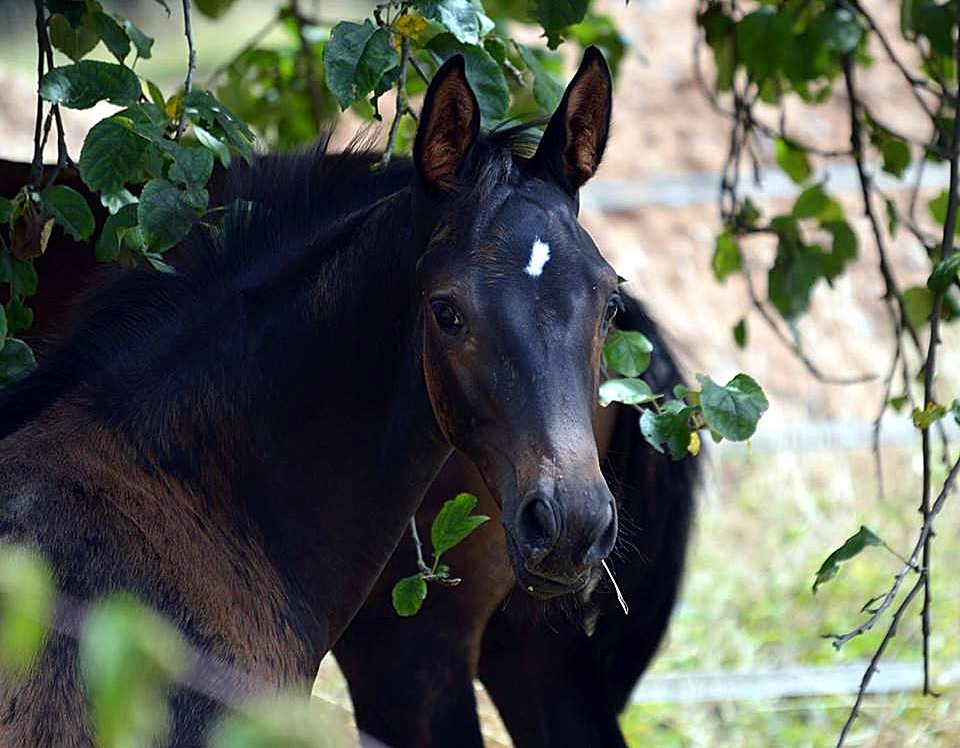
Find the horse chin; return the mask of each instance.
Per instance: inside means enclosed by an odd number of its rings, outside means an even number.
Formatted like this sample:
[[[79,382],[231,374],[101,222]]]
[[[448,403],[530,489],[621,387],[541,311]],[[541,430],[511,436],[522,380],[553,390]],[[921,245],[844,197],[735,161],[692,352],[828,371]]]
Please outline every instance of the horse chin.
[[[535,598],[543,600],[582,592],[595,586],[596,572],[593,568],[588,569],[571,582],[555,580],[532,573],[527,570],[522,556],[508,535],[507,545],[508,553],[518,585],[528,594]]]

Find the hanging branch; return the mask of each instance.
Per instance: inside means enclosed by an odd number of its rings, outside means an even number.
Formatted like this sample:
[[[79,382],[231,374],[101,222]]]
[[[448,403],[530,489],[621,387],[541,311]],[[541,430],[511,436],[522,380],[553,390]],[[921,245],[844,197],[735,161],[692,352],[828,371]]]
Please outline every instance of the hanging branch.
[[[957,223],[958,195],[958,161],[960,157],[960,114],[955,107],[949,166],[949,192],[947,213],[945,219],[940,262],[947,261],[954,252],[954,233]],[[927,354],[924,366],[924,389],[923,406],[934,401],[934,382],[937,348],[941,342],[939,332],[943,301],[947,289],[941,289],[935,293],[930,319],[930,330]],[[922,615],[924,681],[923,694],[933,694],[930,684],[929,660],[930,632],[930,610],[932,595],[930,581],[930,551],[931,533],[928,532],[923,542],[923,566],[926,577]],[[931,461],[931,451],[929,425],[921,429],[923,465],[923,486],[920,510],[923,516],[925,526],[930,523]],[[960,100],[960,39],[955,44],[955,73],[957,77],[957,100]],[[960,29],[960,3],[957,3],[956,24]]]
[[[182,4],[184,17],[184,31],[188,47],[188,69],[184,85],[184,98],[191,92],[197,62],[196,51],[192,33],[190,0],[182,0]],[[174,136],[174,140],[179,141],[182,136],[186,126],[186,114],[185,109],[181,104],[181,110],[178,125]]]

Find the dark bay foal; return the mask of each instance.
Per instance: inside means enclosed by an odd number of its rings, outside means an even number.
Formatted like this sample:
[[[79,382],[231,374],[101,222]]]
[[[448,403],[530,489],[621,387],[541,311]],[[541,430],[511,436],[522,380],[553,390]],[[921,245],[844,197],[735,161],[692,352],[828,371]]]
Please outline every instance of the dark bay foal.
[[[280,170],[269,160],[249,172],[235,196],[244,200],[219,233],[196,231],[173,276],[142,270],[125,275],[97,297],[74,332],[32,375],[0,396],[0,526],[4,539],[34,546],[51,559],[61,591],[79,600],[127,590],[160,610],[197,647],[276,690],[306,682],[366,598],[435,474],[455,447],[477,465],[503,510],[509,556],[523,585],[544,596],[583,589],[613,546],[617,527],[615,506],[601,474],[591,426],[601,345],[616,302],[616,276],[576,220],[576,191],[600,163],[607,132],[611,81],[601,55],[590,49],[533,159],[513,155],[504,136],[479,134],[479,110],[459,57],[444,64],[427,92],[415,146],[410,186],[361,210],[342,211],[343,163],[315,154]],[[54,633],[28,680],[0,682],[0,746],[89,746],[75,641]],[[187,689],[174,693],[172,746],[198,746],[219,706]]]

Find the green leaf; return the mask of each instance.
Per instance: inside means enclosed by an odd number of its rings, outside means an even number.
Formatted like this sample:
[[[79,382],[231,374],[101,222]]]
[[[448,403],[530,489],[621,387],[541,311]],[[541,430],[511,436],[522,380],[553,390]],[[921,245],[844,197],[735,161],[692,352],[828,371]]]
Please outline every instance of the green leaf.
[[[354,102],[366,94],[369,90],[360,90],[357,81],[357,68],[367,45],[377,28],[366,18],[362,24],[346,21],[340,22],[332,28],[329,40],[324,48],[323,57],[325,78],[327,85],[338,101],[342,109],[346,109]]]
[[[212,94],[208,91],[200,89],[194,89],[183,98],[182,105],[188,117],[195,123],[199,120],[209,125],[217,125],[226,137],[227,142],[232,149],[248,161],[252,158],[252,143],[254,136],[250,128]]]
[[[219,18],[226,13],[236,0],[194,0],[194,3],[199,11],[208,18],[215,19]]]
[[[890,235],[892,236],[896,233],[899,223],[899,217],[896,206],[891,199],[885,198],[884,202],[887,219],[887,228]]]
[[[949,203],[949,190],[943,190],[934,198],[928,202],[928,207],[932,216],[941,226],[945,226]],[[960,235],[960,220],[957,220],[954,230],[956,235]]]
[[[100,197],[102,205],[108,210],[109,214],[113,215],[126,205],[134,204],[138,202],[138,198],[125,188],[122,188],[113,192],[103,192]]]
[[[101,11],[97,11],[92,16],[92,24],[107,48],[119,62],[123,61],[130,52],[130,41],[125,31],[114,18]]]
[[[419,573],[402,579],[395,584],[392,590],[392,604],[397,614],[404,617],[412,616],[419,611],[427,595],[427,586],[425,581]]]
[[[146,82],[151,101],[158,107],[162,109],[166,106],[166,101],[162,92],[156,84],[149,80],[146,81]]]
[[[534,0],[534,4],[530,11],[533,18],[543,27],[550,49],[555,49],[563,40],[562,31],[568,26],[579,23],[583,20],[589,5],[588,0]]]
[[[181,183],[186,186],[192,186],[201,187],[207,183],[212,173],[214,161],[210,150],[200,147],[187,147],[171,141],[164,144],[165,148],[175,160],[169,170],[169,177],[172,181]]]
[[[735,37],[737,58],[740,64],[744,65],[755,80],[762,82],[774,76],[782,67],[785,60],[794,53],[794,39],[791,32],[791,20],[787,12],[779,11],[768,5],[764,5],[743,17],[736,25]]]
[[[607,367],[616,371],[628,377],[635,377],[641,375],[648,367],[653,347],[649,340],[641,333],[637,331],[625,331],[613,329],[609,334],[603,349],[603,357]]]
[[[478,44],[482,35],[492,26],[492,22],[486,17],[480,4],[471,0],[415,0],[410,4],[425,17],[438,21],[462,43],[471,44]]]
[[[812,590],[815,594],[818,587],[833,578],[838,572],[840,563],[851,559],[863,551],[866,547],[883,545],[883,541],[868,528],[862,525],[859,530],[826,558],[817,572]]]
[[[779,238],[776,258],[768,273],[768,298],[786,320],[792,319],[807,310],[813,285],[823,273],[823,253],[820,247],[804,245],[796,221],[790,216],[777,216],[771,223]]]
[[[880,148],[883,158],[882,170],[899,178],[911,163],[911,156],[908,144],[903,140],[891,135],[885,138]]]
[[[905,311],[908,320],[915,329],[920,329],[929,323],[933,308],[933,294],[927,287],[915,286],[905,290],[903,294]]]
[[[954,399],[950,407],[950,411],[956,423],[960,425],[960,399]]]
[[[111,262],[118,259],[126,231],[138,225],[136,202],[125,206],[112,215],[108,216],[96,244],[96,258],[103,262]]]
[[[33,311],[25,306],[19,298],[15,296],[4,306],[7,323],[7,335],[14,335],[19,332],[30,328],[33,321]]]
[[[52,573],[47,563],[35,552],[25,547],[6,545],[0,547],[0,665],[8,674],[21,675],[28,673],[42,650],[54,613],[56,594]],[[7,372],[4,359],[5,347],[0,353],[0,381],[4,381],[4,376]]]
[[[826,15],[827,21],[824,25],[825,33],[822,38],[824,45],[829,49],[839,55],[851,52],[856,48],[864,34],[863,30],[855,17],[846,8],[839,8],[829,11]]]
[[[742,349],[745,348],[747,341],[747,326],[745,318],[741,318],[734,326],[732,329],[732,333],[734,341],[738,348]]]
[[[470,493],[460,493],[455,498],[445,502],[433,520],[431,531],[431,540],[433,548],[434,560],[438,559],[442,553],[457,545],[478,527],[490,518],[484,515],[470,515],[477,502],[477,498]]]
[[[12,201],[4,197],[0,197],[0,223],[8,223],[13,211],[13,205]]]
[[[644,410],[639,419],[642,434],[649,444],[660,453],[664,451],[662,444],[666,446],[673,460],[679,460],[687,454],[692,431],[689,425],[689,417],[694,412],[692,408],[675,399],[664,403],[661,411]]]
[[[162,251],[176,244],[186,236],[196,216],[194,209],[184,200],[182,191],[169,181],[161,178],[155,178],[146,183],[141,193],[137,209],[138,221],[142,229],[144,241],[151,250]]]
[[[946,407],[930,401],[922,410],[916,406],[911,413],[911,418],[915,427],[919,429],[928,429],[932,424],[946,416],[947,411]]]
[[[90,129],[84,141],[79,160],[80,175],[90,189],[97,192],[116,193],[127,183],[136,181],[149,140],[135,130],[131,121],[115,116],[100,121]]]
[[[97,46],[100,40],[98,34],[84,23],[72,26],[65,16],[61,14],[53,14],[48,20],[48,33],[51,44],[60,51],[76,62]]]
[[[427,48],[440,63],[455,54],[462,54],[465,60],[465,67],[468,80],[477,97],[484,120],[489,123],[501,120],[507,113],[510,103],[510,96],[505,77],[499,65],[484,48],[478,46],[462,44],[451,34],[438,34],[429,43]]]
[[[740,271],[742,264],[741,251],[734,236],[727,230],[717,236],[712,261],[712,267],[716,280],[722,283],[730,274]]]
[[[770,405],[759,385],[749,376],[741,373],[737,375],[724,386],[717,385],[708,375],[696,375],[702,387],[701,404],[704,418],[708,427],[714,432],[732,441],[745,441],[755,433],[759,419]]]
[[[369,38],[358,61],[354,80],[358,96],[364,96],[377,88],[380,81],[387,72],[397,67],[399,60],[399,55],[390,42],[390,31],[385,28],[378,28]]]
[[[822,257],[822,268],[824,276],[830,281],[841,274],[844,268],[849,261],[856,258],[858,253],[858,239],[850,225],[845,220],[821,222],[821,227],[832,235],[831,252]]]
[[[45,100],[75,109],[87,109],[104,100],[123,106],[135,104],[141,93],[139,79],[130,69],[118,64],[89,60],[82,60],[74,64],[56,68],[48,72],[41,80],[39,89],[41,95]]]
[[[147,607],[126,596],[114,596],[97,604],[87,611],[79,645],[79,658],[96,744],[105,748],[165,744],[169,725],[167,698],[172,681],[186,671],[187,653],[179,634],[169,622]]]
[[[143,32],[129,19],[123,19],[123,29],[127,37],[133,44],[137,51],[137,55],[143,59],[147,59],[151,58],[154,39]]]
[[[540,58],[539,51],[522,44],[516,43],[516,47],[522,59],[533,75],[533,91],[535,100],[543,112],[552,114],[560,104],[564,91],[564,87],[543,65]]]
[[[800,220],[814,218],[819,218],[831,205],[832,199],[824,192],[822,184],[814,184],[802,191],[796,200],[791,212],[794,218]]]
[[[602,383],[599,388],[599,402],[601,406],[607,406],[613,402],[618,402],[633,405],[637,405],[655,401],[657,397],[653,393],[648,384],[641,379],[635,378],[624,378],[622,379],[611,379]]]
[[[0,306],[0,343],[2,343],[6,337],[8,333],[8,327],[7,322],[6,311],[4,307]]]
[[[8,336],[0,349],[0,387],[7,386],[23,378],[35,368],[36,364],[33,352],[25,342]]]
[[[774,152],[777,163],[790,178],[797,184],[801,184],[807,180],[811,173],[811,167],[806,152],[798,148],[781,137],[774,140]]]
[[[194,124],[193,129],[198,141],[206,148],[218,156],[224,168],[229,167],[231,160],[230,148],[226,144],[201,126]]]
[[[715,87],[718,92],[728,91],[732,88],[734,68],[736,60],[735,37],[736,24],[720,5],[709,4],[705,11],[698,15],[697,22],[703,29],[706,42],[713,52],[715,65],[717,73]]]
[[[92,236],[95,226],[95,219],[84,197],[74,189],[61,185],[53,185],[44,189],[41,193],[41,198],[44,214],[48,216],[53,216],[58,224],[77,241],[85,240]]]
[[[0,245],[0,282],[7,281],[10,285],[10,292],[15,295],[32,296],[36,291],[38,283],[37,273],[32,262],[18,259]]]
[[[957,279],[957,275],[960,270],[960,252],[954,251],[948,258],[937,263],[927,281],[927,288],[935,293],[939,293],[947,290],[951,284]]]

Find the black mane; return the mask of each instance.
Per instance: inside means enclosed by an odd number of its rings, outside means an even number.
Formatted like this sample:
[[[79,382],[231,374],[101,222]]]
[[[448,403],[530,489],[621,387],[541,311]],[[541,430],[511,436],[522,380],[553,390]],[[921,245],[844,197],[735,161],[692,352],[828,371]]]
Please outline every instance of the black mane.
[[[81,320],[28,377],[0,392],[0,439],[12,433],[59,398],[85,382],[98,382],[108,389],[114,385],[111,372],[118,365],[148,375],[150,371],[168,372],[184,357],[209,357],[211,351],[180,344],[176,350],[177,361],[164,361],[164,346],[144,347],[153,334],[176,336],[181,330],[171,319],[201,319],[218,303],[232,303],[228,295],[238,296],[269,280],[280,267],[308,259],[312,265],[336,253],[344,244],[335,237],[348,217],[409,186],[415,173],[410,159],[394,158],[386,169],[374,170],[380,155],[358,141],[340,154],[327,154],[328,136],[307,151],[258,157],[252,164],[235,166],[228,173],[221,202],[227,210],[219,225],[198,224],[179,248],[171,251],[176,272],[168,275],[146,267],[118,271],[86,300]],[[464,194],[480,201],[496,187],[516,178],[515,155],[527,156],[537,141],[531,128],[541,123],[523,123],[480,135],[463,175]],[[215,355],[225,361],[243,356],[240,350],[218,350]],[[241,345],[228,336],[221,346]]]

